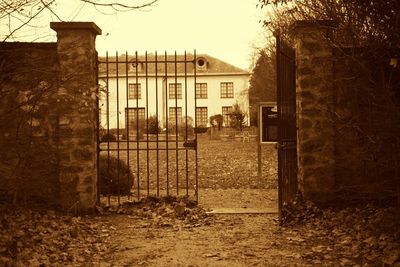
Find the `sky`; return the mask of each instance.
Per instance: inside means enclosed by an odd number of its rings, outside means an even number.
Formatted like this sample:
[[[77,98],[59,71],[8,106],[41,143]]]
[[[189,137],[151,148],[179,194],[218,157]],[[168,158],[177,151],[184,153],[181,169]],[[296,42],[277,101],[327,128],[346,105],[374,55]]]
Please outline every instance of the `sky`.
[[[265,33],[260,22],[264,16],[264,11],[255,7],[259,0],[160,0],[152,7],[133,11],[112,13],[110,9],[95,10],[91,5],[74,0],[59,0],[55,9],[60,18],[67,21],[94,21],[102,30],[102,35],[97,37],[96,47],[100,55],[104,55],[107,50],[113,56],[117,50],[120,54],[127,52],[132,55],[137,50],[139,55],[147,51],[151,54],[155,51],[181,54],[185,51],[190,52],[196,50],[196,54],[207,54],[220,59],[243,69],[249,70],[252,62],[255,47],[263,47],[265,40]],[[55,33],[48,29],[49,21],[59,21],[54,15],[48,14],[41,17],[41,27],[29,30],[35,32],[38,41],[56,41]],[[105,15],[104,12],[112,14]]]

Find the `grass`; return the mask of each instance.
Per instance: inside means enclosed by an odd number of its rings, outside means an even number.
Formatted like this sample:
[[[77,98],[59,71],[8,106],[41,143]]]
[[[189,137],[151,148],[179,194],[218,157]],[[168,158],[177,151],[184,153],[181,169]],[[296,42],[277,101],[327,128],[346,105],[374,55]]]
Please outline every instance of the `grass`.
[[[257,144],[254,140],[250,142],[210,140],[206,134],[198,136],[197,164],[198,188],[227,189],[237,188],[258,189],[268,189],[277,188],[277,152],[273,145],[262,146],[262,176],[258,178],[257,151]],[[133,191],[137,193],[138,187],[142,194],[149,192],[155,193],[158,187],[160,191],[166,193],[167,187],[170,194],[186,194],[186,188],[192,192],[196,185],[196,150],[184,150],[182,142],[178,142],[178,148],[183,150],[175,151],[176,145],[174,140],[168,144],[169,148],[174,150],[168,150],[168,158],[165,150],[159,150],[157,158],[156,143],[149,143],[149,148],[154,150],[144,151],[130,150],[128,155],[127,150],[113,151],[118,147],[123,150],[127,148],[126,142],[110,143],[110,155],[117,157],[127,162],[129,157],[129,165],[136,177],[135,179]],[[102,153],[107,154],[107,144],[102,144]],[[136,141],[129,144],[130,149],[138,147]],[[139,148],[143,149],[147,148],[147,143],[140,143]],[[159,144],[159,148],[166,148],[165,142]]]

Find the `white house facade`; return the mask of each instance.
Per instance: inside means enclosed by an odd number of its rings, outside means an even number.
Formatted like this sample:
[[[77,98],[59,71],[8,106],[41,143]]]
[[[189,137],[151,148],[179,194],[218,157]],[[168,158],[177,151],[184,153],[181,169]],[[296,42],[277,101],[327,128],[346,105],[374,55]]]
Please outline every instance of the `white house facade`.
[[[224,118],[224,126],[228,126],[228,118],[234,104],[238,104],[245,114],[249,114],[248,84],[250,73],[220,60],[205,54],[195,56],[191,54],[187,55],[156,55],[151,54],[144,56],[125,56],[103,57],[99,58],[99,84],[101,89],[100,108],[100,124],[104,127],[123,129],[136,118],[143,119],[153,116],[157,116],[161,126],[166,127],[166,122],[174,122],[178,117],[178,123],[186,117],[190,117],[194,127],[210,127],[209,118],[214,115],[221,114]]]

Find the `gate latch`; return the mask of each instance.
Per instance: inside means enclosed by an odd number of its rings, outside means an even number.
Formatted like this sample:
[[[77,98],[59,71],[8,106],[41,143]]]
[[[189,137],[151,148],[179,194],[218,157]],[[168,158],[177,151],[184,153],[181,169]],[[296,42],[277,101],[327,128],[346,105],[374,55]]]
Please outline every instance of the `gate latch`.
[[[193,140],[186,140],[183,144],[183,145],[185,148],[197,150],[197,140],[195,139],[191,139]]]

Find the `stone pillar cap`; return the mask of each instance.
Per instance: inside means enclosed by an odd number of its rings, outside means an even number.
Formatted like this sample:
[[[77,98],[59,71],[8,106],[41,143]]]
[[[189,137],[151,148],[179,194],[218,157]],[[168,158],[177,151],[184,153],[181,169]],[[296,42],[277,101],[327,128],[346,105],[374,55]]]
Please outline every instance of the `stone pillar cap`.
[[[92,33],[96,35],[100,35],[102,34],[102,30],[93,22],[50,22],[50,28],[56,31],[56,32],[60,30],[88,30],[92,32]]]

